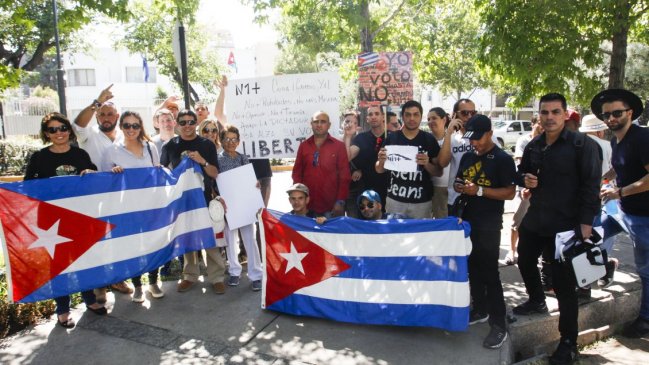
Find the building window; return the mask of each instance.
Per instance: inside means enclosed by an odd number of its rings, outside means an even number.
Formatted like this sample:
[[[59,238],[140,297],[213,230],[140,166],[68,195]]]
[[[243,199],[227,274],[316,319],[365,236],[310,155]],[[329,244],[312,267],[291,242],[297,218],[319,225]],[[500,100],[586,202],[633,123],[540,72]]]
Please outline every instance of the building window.
[[[149,72],[149,76],[147,81],[145,81],[145,73],[142,67],[126,67],[125,69],[126,83],[145,83],[143,82],[151,83],[156,83],[157,71],[156,67],[148,66]]]
[[[95,69],[73,69],[67,71],[67,82],[68,86],[96,86],[95,75]]]

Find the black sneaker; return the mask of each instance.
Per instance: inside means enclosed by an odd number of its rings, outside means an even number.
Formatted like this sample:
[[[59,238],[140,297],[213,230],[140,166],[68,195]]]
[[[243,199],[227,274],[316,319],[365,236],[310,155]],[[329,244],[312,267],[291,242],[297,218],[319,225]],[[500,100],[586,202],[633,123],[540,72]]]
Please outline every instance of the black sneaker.
[[[470,312],[469,321],[469,325],[477,324],[478,323],[482,323],[486,322],[489,318],[489,314],[479,312],[475,310],[471,310]]]
[[[605,266],[606,266],[606,274],[602,278],[598,280],[598,284],[601,289],[605,288],[609,286],[613,283],[614,274],[617,268],[618,264],[618,260],[614,258],[609,258],[609,259]]]
[[[500,348],[506,340],[508,336],[508,334],[506,330],[496,325],[492,325],[489,333],[483,343],[484,348],[495,349]]]
[[[554,289],[551,284],[542,284],[542,286],[543,290],[546,295],[554,295]]]
[[[562,339],[559,343],[558,347],[549,359],[550,364],[555,365],[567,365],[572,364],[578,359],[579,355],[576,344],[575,344],[568,340]]]
[[[578,301],[584,302],[589,301],[591,298],[591,288],[589,285],[588,287],[582,288],[578,287],[577,290]]]
[[[639,317],[621,333],[622,335],[628,338],[640,338],[649,335],[649,320],[644,319]]]
[[[538,303],[534,303],[529,300],[524,303],[513,308],[513,313],[518,315],[522,315],[541,314],[548,313],[548,309],[545,301]]]

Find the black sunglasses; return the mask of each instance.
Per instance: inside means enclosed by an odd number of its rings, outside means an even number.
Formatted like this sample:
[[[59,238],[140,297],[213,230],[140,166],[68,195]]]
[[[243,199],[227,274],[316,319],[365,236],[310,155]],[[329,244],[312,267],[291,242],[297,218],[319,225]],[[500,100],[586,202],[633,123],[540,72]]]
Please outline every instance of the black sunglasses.
[[[191,126],[196,125],[197,121],[195,120],[179,120],[178,123],[180,126],[184,126],[188,124]]]
[[[123,123],[122,125],[122,129],[126,130],[130,129],[137,130],[141,129],[141,125],[137,123],[129,124],[131,123]]]
[[[361,211],[367,208],[371,209],[374,208],[375,204],[373,202],[369,202],[365,205],[366,204],[360,204],[359,206],[359,210],[361,210]]]
[[[208,133],[216,133],[218,132],[218,128],[211,128],[211,129],[207,127],[205,127],[202,131],[202,132],[207,134]]]
[[[628,108],[627,109],[617,110],[610,112],[601,113],[600,115],[600,119],[604,121],[608,120],[611,116],[615,117],[616,118],[620,118],[623,114],[624,113],[632,109]]]
[[[54,134],[58,132],[58,131],[62,132],[66,132],[70,131],[70,129],[69,127],[65,125],[62,125],[58,127],[47,127],[46,130],[49,134]]]
[[[476,110],[462,110],[458,112],[463,116],[473,116],[478,113],[477,112]]]

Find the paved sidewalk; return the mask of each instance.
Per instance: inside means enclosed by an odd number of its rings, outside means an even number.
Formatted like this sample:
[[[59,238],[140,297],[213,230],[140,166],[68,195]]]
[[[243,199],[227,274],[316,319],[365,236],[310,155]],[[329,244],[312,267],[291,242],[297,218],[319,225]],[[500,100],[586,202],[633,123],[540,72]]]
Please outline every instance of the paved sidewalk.
[[[174,282],[163,282],[164,298],[155,300],[148,295],[144,304],[134,304],[128,295],[108,293],[109,316],[101,317],[79,308],[72,313],[78,324],[72,331],[56,326],[54,318],[0,342],[0,364],[295,364],[511,364],[517,356],[530,357],[548,348],[541,345],[557,336],[556,300],[549,298],[548,303],[553,315],[521,317],[511,327],[511,338],[500,350],[486,350],[481,344],[489,329],[486,324],[471,326],[466,333],[454,333],[428,328],[364,326],[286,315],[260,309],[260,293],[250,291],[248,280],[244,277],[239,287],[228,289],[225,295],[215,295],[208,285],[197,285],[185,294],[176,292]],[[598,338],[593,333],[606,335],[618,327],[603,328],[596,318],[606,318],[601,307],[613,303],[604,311],[617,314],[618,319],[631,318],[637,313],[638,283],[634,272],[631,245],[622,239],[616,246],[614,255],[623,261],[615,285],[603,291],[594,290],[591,302],[580,306],[581,329],[597,328],[600,332],[589,332],[591,337],[582,336],[582,340]],[[647,364],[648,340],[629,340],[619,337],[614,341],[601,343],[584,351],[584,364],[620,363],[625,364]],[[508,308],[525,301],[524,289],[516,266],[501,268]],[[290,184],[290,172],[275,173],[270,208],[286,211],[287,204],[285,190]],[[501,244],[501,260],[505,256],[509,243],[508,230],[504,230]],[[614,304],[625,299],[628,306]],[[544,364],[543,359],[533,363]]]

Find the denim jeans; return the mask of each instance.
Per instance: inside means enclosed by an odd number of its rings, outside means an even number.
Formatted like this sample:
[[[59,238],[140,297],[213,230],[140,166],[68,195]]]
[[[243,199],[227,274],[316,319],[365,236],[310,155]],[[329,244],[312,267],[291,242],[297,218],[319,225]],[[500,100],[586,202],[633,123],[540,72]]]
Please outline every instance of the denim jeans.
[[[56,305],[56,314],[59,315],[64,314],[70,312],[70,295],[63,296],[54,298]],[[96,297],[92,289],[88,291],[81,292],[82,297],[85,304],[89,306],[96,303]]]
[[[634,244],[634,251],[636,270],[641,279],[642,287],[642,293],[640,311],[640,317],[649,321],[649,216],[641,216],[626,214],[623,213],[623,221],[628,229],[630,238]]]

